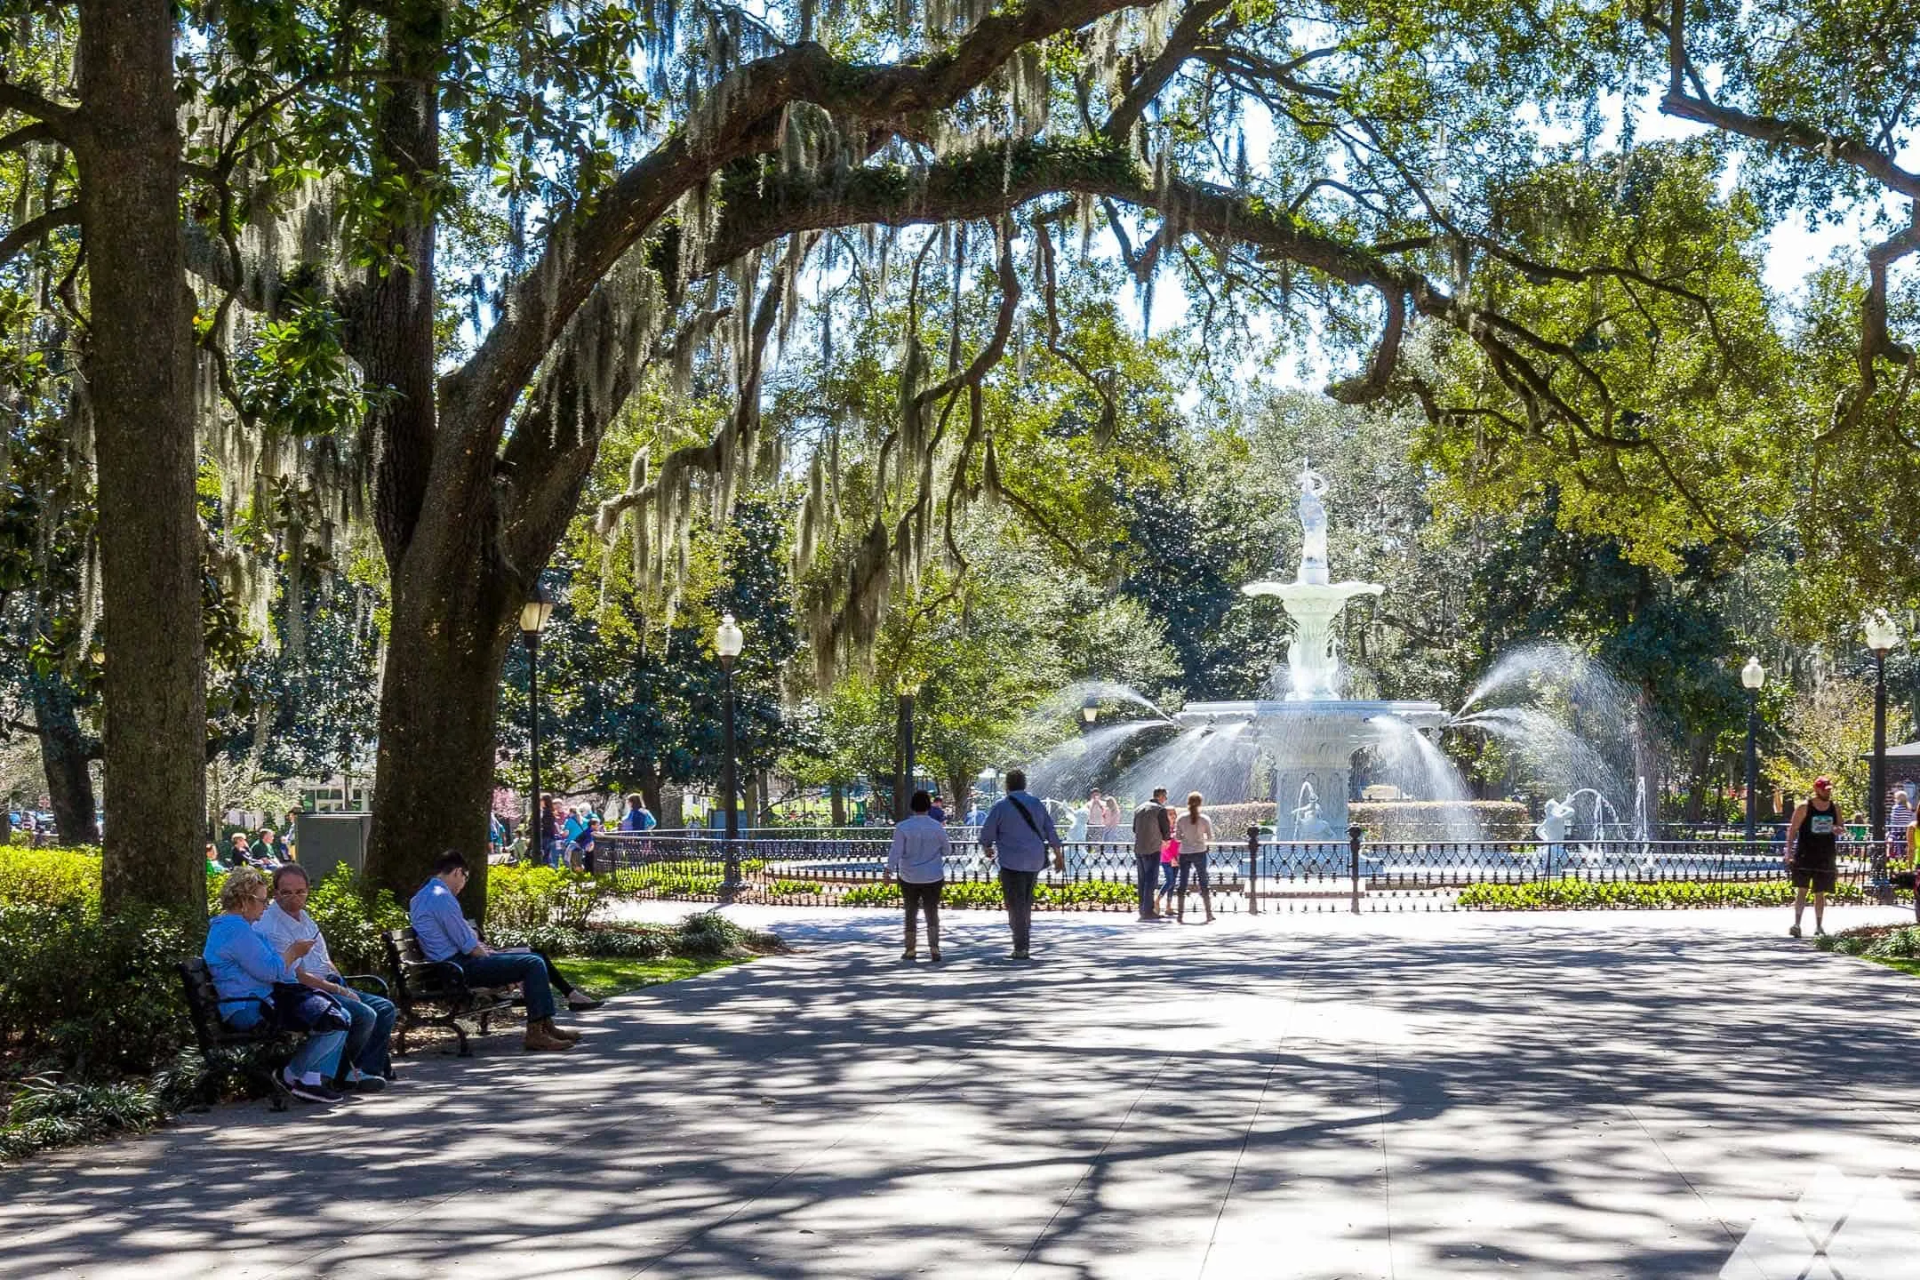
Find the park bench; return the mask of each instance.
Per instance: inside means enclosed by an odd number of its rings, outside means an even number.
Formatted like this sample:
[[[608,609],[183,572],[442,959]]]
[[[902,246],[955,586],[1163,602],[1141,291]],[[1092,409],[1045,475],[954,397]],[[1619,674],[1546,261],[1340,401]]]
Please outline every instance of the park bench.
[[[279,1026],[272,1001],[262,997],[249,998],[264,1013],[261,1021],[245,1029],[235,1028],[220,1016],[222,1008],[237,1009],[244,1001],[221,1001],[204,957],[190,957],[177,965],[198,1049],[206,1065],[190,1090],[193,1097],[200,1100],[214,1077],[227,1071],[237,1071],[269,1096],[274,1110],[285,1110],[290,1099],[280,1070],[291,1057],[295,1044],[306,1034],[304,1030]],[[388,995],[388,983],[377,975],[349,975],[344,982],[357,989],[373,988],[376,994]]]
[[[458,1056],[470,1056],[467,1033],[460,1021],[474,1018],[482,1035],[489,1031],[491,1016],[523,1003],[516,988],[497,989],[470,985],[460,966],[449,961],[429,961],[425,957],[413,928],[388,930],[384,935],[394,982],[393,997],[399,1012],[394,1051],[405,1054],[407,1032],[417,1026],[437,1026],[452,1029],[458,1040]]]
[[[275,1111],[287,1109],[289,1096],[280,1070],[291,1057],[294,1045],[305,1032],[278,1026],[272,1001],[262,997],[249,998],[263,1010],[263,1020],[246,1029],[234,1028],[219,1015],[222,1008],[238,1009],[242,1001],[221,1002],[205,959],[194,956],[177,964],[195,1037],[205,1065],[190,1089],[191,1096],[204,1105],[206,1089],[216,1076],[236,1070],[268,1096]]]

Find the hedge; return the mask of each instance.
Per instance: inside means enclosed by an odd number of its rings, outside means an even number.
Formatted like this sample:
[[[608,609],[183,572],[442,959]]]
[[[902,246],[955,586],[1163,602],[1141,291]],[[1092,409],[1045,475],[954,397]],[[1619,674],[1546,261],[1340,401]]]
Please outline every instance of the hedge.
[[[1497,910],[1649,909],[1731,906],[1783,906],[1793,902],[1793,888],[1788,880],[1709,882],[1677,881],[1585,881],[1569,878],[1516,884],[1474,884],[1459,893],[1456,904],[1465,908]],[[1829,897],[1836,903],[1860,903],[1868,900],[1861,885],[1842,882]]]
[[[1369,801],[1349,804],[1349,821],[1363,827],[1368,841],[1397,842],[1438,841],[1448,839],[1447,818],[1464,813],[1474,818],[1487,841],[1523,841],[1533,838],[1532,824],[1524,804],[1507,801]],[[1204,812],[1212,819],[1218,844],[1241,843],[1248,825],[1257,824],[1275,831],[1281,839],[1291,835],[1291,815],[1276,822],[1277,805],[1271,800],[1204,806]],[[1336,840],[1346,840],[1345,830],[1334,833]]]

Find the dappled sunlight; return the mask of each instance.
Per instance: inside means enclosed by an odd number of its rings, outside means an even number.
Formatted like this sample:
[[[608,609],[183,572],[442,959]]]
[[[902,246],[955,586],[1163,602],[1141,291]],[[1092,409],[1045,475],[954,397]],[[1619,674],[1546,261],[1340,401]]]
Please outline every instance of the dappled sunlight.
[[[1700,914],[1625,927],[1596,918],[1299,924],[1271,919],[1213,931],[1045,919],[1032,967],[999,960],[1005,929],[986,914],[949,929],[946,966],[898,962],[892,913],[848,913],[798,930],[802,950],[624,997],[579,1020],[588,1042],[566,1057],[522,1057],[508,1033],[480,1040],[474,1060],[416,1052],[390,1094],[329,1112],[224,1107],[150,1138],[61,1153],[0,1175],[1,1275],[291,1275],[674,1276],[1233,1276],[1714,1274],[1767,1203],[1796,1195],[1814,1158],[1914,1183],[1912,1037],[1920,1018],[1911,981],[1863,963],[1702,925]]]

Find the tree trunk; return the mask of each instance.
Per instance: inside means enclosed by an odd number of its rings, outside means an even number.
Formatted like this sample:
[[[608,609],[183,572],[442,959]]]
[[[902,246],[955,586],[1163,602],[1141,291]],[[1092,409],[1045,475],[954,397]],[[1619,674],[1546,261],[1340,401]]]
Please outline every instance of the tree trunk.
[[[90,768],[95,746],[82,731],[74,709],[72,691],[59,676],[46,677],[32,676],[31,690],[45,776],[60,843],[65,846],[96,845],[100,840]]]
[[[949,778],[948,783],[950,790],[947,803],[945,807],[950,816],[963,817],[968,809],[970,782],[964,770]]]
[[[837,828],[847,826],[846,800],[845,791],[841,784],[835,782],[829,784],[830,817],[832,825]]]
[[[392,629],[382,687],[376,781],[367,860],[368,879],[406,901],[431,873],[433,859],[449,849],[466,854],[473,875],[462,901],[474,919],[484,918],[489,805],[493,788],[499,684],[515,610],[482,545],[462,545],[462,535],[478,536],[485,524],[436,507],[428,512],[394,583]]]
[[[105,800],[109,814],[102,872],[103,905],[109,912],[138,901],[204,913],[205,877],[200,853],[206,731],[202,604],[202,536],[196,504],[197,459],[193,399],[190,296],[185,286],[173,8],[166,0],[82,0],[77,61],[84,120],[75,154],[82,178],[80,203],[90,279],[90,324],[86,369],[94,418],[105,643]]]
[[[1696,823],[1701,821],[1704,808],[1704,795],[1710,761],[1711,741],[1703,734],[1694,734],[1689,741],[1689,788],[1685,811],[1685,822]]]

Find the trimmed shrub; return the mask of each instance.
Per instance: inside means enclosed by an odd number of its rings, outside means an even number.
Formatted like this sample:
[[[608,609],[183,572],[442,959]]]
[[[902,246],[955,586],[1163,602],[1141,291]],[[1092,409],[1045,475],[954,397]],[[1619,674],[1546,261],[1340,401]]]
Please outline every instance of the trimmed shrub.
[[[1365,840],[1385,842],[1408,842],[1443,841],[1449,839],[1447,820],[1464,812],[1477,822],[1487,841],[1520,841],[1534,838],[1526,806],[1514,801],[1385,801],[1354,803],[1349,806],[1349,820],[1365,828]]]
[[[1474,818],[1489,841],[1512,841],[1532,839],[1533,833],[1526,807],[1516,801],[1368,801],[1349,804],[1349,821],[1363,826],[1368,841],[1399,842],[1442,841],[1448,838],[1447,818],[1464,812]],[[1213,820],[1217,844],[1241,843],[1250,824],[1258,824],[1286,837],[1291,818],[1277,819],[1274,801],[1258,801],[1245,803],[1208,805],[1202,810]],[[1344,830],[1335,833],[1335,839],[1345,840]],[[1178,810],[1181,797],[1174,796],[1174,807]]]
[[[487,915],[489,928],[533,928],[552,924],[575,929],[584,929],[595,910],[616,893],[615,877],[535,865],[514,865],[489,867],[487,879]]]
[[[676,925],[640,925],[578,929],[551,925],[525,929],[489,930],[495,945],[525,945],[552,955],[633,959],[656,959],[676,956],[703,959],[762,954],[786,949],[778,936],[745,928],[714,911],[689,915]]]
[[[104,921],[94,911],[21,905],[0,910],[0,996],[0,1037],[16,1037],[27,1064],[82,1079],[110,1078],[122,1073],[147,1074],[174,1055],[188,1032],[176,962],[201,950],[205,925],[187,923],[164,913],[129,912]]]
[[[35,905],[58,908],[99,909],[101,876],[100,857],[98,848],[42,848],[0,847],[0,907],[15,905]]]
[[[1501,910],[1584,909],[1657,909],[1732,906],[1779,906],[1792,904],[1793,890],[1788,880],[1716,882],[1667,881],[1585,881],[1570,878],[1517,884],[1474,884],[1459,893],[1456,904],[1467,908]],[[1859,903],[1867,900],[1861,885],[1842,882],[1828,899],[1837,903]]]

